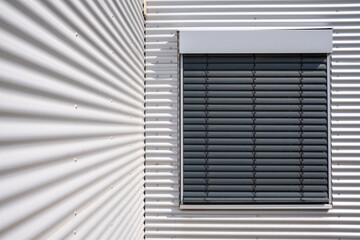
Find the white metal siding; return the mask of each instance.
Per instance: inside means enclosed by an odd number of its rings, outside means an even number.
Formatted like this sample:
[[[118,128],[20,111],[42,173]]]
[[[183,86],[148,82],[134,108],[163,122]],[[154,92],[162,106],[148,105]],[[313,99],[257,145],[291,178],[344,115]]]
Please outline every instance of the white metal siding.
[[[145,234],[146,239],[292,239],[360,239],[360,84],[360,2],[356,0],[335,1],[327,0],[280,1],[266,0],[259,1],[225,0],[147,0],[146,41],[146,156]],[[333,52],[331,60],[331,114],[333,209],[327,210],[179,210],[179,204],[178,123],[178,101],[177,30],[250,29],[283,29],[324,28],[333,27]]]
[[[144,37],[142,7],[142,1],[11,1],[1,0],[0,5],[0,239],[143,239],[144,159],[144,61],[143,55]]]

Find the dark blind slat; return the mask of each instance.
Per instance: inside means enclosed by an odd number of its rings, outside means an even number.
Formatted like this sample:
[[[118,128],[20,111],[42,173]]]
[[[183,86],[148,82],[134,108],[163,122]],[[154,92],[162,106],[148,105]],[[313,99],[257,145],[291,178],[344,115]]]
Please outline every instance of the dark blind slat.
[[[207,172],[209,173],[203,172],[193,172],[187,171],[185,172],[184,173],[184,177],[195,178],[231,178],[248,178],[252,179],[254,176],[257,179],[263,178],[266,179],[270,178],[275,179],[286,179],[290,178],[305,179],[307,178],[312,179],[316,178],[321,179],[326,179],[329,175],[325,172],[256,172],[255,176],[252,172]]]
[[[211,131],[265,131],[272,131],[270,132],[279,131],[301,131],[305,132],[312,131],[310,132],[317,131],[315,132],[322,131],[326,131],[327,127],[326,125],[308,125],[304,126],[300,125],[257,125],[255,129],[252,125],[210,125],[206,126],[202,125],[186,125],[188,126],[184,126],[184,131],[206,131],[204,130]]]
[[[214,98],[208,97],[206,99],[203,97],[196,98],[192,97],[187,97],[183,99],[185,105],[186,104],[206,104],[204,103],[211,104],[251,104],[255,103],[255,105],[258,104],[301,104],[326,104],[327,102],[325,97],[319,98],[307,98],[303,96],[303,99],[295,98],[261,98],[257,97],[256,99],[246,98],[225,98],[226,96]]]
[[[206,83],[211,84],[253,84],[251,83],[260,84],[301,84],[299,83],[308,84],[326,84],[326,77],[305,77],[301,79],[297,77],[284,77],[280,78],[276,77],[259,77],[255,79],[248,77],[207,77],[209,78],[201,77],[185,77],[182,81],[186,84],[202,84]]]
[[[227,138],[225,137],[232,138],[272,138],[296,138],[300,139],[309,138],[327,138],[327,132],[278,132],[239,132],[214,132],[196,131],[198,132],[190,131],[186,132],[184,132],[184,138],[197,138],[201,137],[214,138]]]
[[[207,159],[203,158],[188,158],[184,160],[184,165],[204,165],[207,161],[208,165],[224,165],[222,166],[231,165],[252,165],[253,163],[253,159],[251,158],[232,159],[214,158]],[[257,166],[262,165],[270,165],[274,166],[279,165],[301,165],[299,164],[306,165],[327,165],[327,161],[324,157],[324,159],[309,159],[305,158],[301,160],[299,159],[263,159],[258,159],[260,158],[256,159],[256,164]]]
[[[299,110],[306,111],[326,111],[327,107],[325,104],[321,105],[317,104],[317,105],[313,104],[305,105],[298,105],[287,104],[277,105],[271,104],[263,105],[255,104],[257,105],[245,104],[239,104],[235,105],[223,104],[222,105],[218,104],[217,105],[213,104],[184,104],[183,109],[186,111],[203,111],[206,109],[209,111],[252,111],[255,106],[255,111],[301,111]]]
[[[302,190],[301,185],[263,185],[257,184],[255,187],[256,192],[299,192],[303,190],[305,192],[320,192],[327,191],[327,187],[323,185],[304,185]],[[197,185],[189,184],[191,185],[184,184],[184,190],[189,191],[198,191],[203,192],[207,190],[214,192],[226,192],[230,191],[245,192],[253,192],[253,185],[207,185],[209,186],[201,185]]]
[[[324,70],[320,71],[312,70],[305,70],[302,72],[294,70],[292,71],[286,70],[288,71],[283,71],[277,70],[273,71],[257,70],[256,72],[248,70],[238,71],[220,71],[211,70],[207,71],[184,71],[184,77],[254,77],[309,77],[326,77],[326,71]]]
[[[257,125],[266,124],[272,124],[291,125],[295,125],[299,124],[306,125],[315,125],[317,124],[322,125],[327,124],[327,118],[254,118],[256,119],[250,118],[240,118],[242,119],[236,118],[209,118],[205,120],[204,118],[184,118],[184,124],[205,124],[206,121],[209,124],[242,124],[240,125],[249,124],[253,124]]]
[[[253,151],[260,152],[277,152],[281,151],[286,152],[298,152],[302,150],[304,152],[327,152],[327,145],[302,145],[298,146],[292,145],[285,146],[277,145],[260,145],[256,144],[256,146],[248,145],[212,145],[206,144],[208,145],[184,145],[182,149],[186,152],[189,151],[193,151],[197,152],[201,151],[218,152],[249,152]],[[254,140],[254,144],[256,143]]]
[[[184,140],[184,144],[201,145],[205,144],[216,145],[250,145],[254,144],[254,142],[258,145],[302,145],[300,144],[309,145],[326,145],[328,140],[324,139],[263,139],[259,138],[252,140],[254,139],[244,138],[207,138],[209,139],[201,138],[187,138],[185,139]]]
[[[225,178],[213,178],[209,179],[201,178],[184,178],[184,184],[187,185],[203,185],[203,186],[207,183],[210,185],[251,185],[253,184],[253,180],[248,178],[233,178],[229,179]],[[280,186],[289,185],[297,185],[297,186],[301,184],[308,185],[326,185],[328,180],[324,179],[316,179],[306,178],[301,180],[297,178],[278,179],[274,179],[258,178],[260,179],[256,179],[256,183],[260,185],[282,185]]]
[[[226,198],[222,197],[209,197],[205,198],[197,197],[198,198],[190,197],[184,197],[184,202],[187,203],[192,203],[196,204],[201,203],[214,203],[218,204],[229,203],[252,203],[250,204],[259,203],[300,203],[328,203],[329,199],[326,197],[317,198],[309,197],[293,197],[291,198],[282,196],[282,197],[263,198],[257,197],[235,197],[237,198],[231,197]]]

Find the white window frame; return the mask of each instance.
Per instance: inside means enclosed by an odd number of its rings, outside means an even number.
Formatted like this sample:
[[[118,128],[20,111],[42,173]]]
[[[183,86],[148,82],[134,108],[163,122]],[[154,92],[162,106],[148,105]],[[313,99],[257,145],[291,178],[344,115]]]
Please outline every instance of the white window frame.
[[[179,160],[180,168],[180,198],[179,205],[180,209],[206,209],[210,210],[223,209],[271,209],[304,209],[325,210],[333,208],[332,184],[331,141],[331,99],[330,95],[331,93],[330,89],[331,73],[330,69],[331,65],[331,51],[327,48],[321,51],[327,51],[327,96],[328,140],[328,187],[329,203],[325,203],[303,204],[299,203],[289,204],[284,203],[264,204],[188,204],[184,204],[183,201],[184,194],[183,187],[183,171],[184,173],[183,164],[184,164],[183,159],[183,54],[191,54],[192,52],[185,52],[190,50],[189,49],[181,50],[181,39],[180,39],[179,67],[179,97],[180,101],[178,110],[179,116],[179,154],[180,162]],[[205,45],[205,48],[201,50],[202,52],[193,52],[193,55],[198,53],[203,54],[222,53],[237,54],[246,53],[244,52],[230,52],[228,51],[215,52],[220,50],[205,52],[202,51],[207,51]],[[311,53],[320,53],[318,52],[308,52],[301,47],[291,52],[291,46],[286,53],[296,53],[300,54]],[[262,48],[261,53],[277,53],[270,45],[269,52],[265,52]],[[216,36],[222,36],[226,39],[223,31],[220,35],[218,31]],[[297,52],[301,50],[305,52]],[[210,44],[209,48],[213,47]],[[216,34],[215,32],[210,34]]]

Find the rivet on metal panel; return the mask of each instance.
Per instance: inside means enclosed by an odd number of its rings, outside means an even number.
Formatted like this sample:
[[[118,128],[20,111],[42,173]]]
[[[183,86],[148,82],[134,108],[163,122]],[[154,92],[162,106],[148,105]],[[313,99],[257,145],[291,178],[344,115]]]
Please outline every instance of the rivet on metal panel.
[[[75,37],[78,37],[79,35],[76,31],[75,33]]]
[[[74,211],[73,215],[74,213],[74,216],[77,216],[77,211]]]
[[[78,105],[75,104],[74,107],[76,110],[78,107]]]
[[[113,99],[110,99],[110,102],[113,102]]]
[[[111,135],[110,140],[113,140],[113,137]]]
[[[75,229],[73,232],[73,233],[75,236],[77,232],[76,231]]]
[[[77,158],[75,157],[74,156],[73,160],[76,164],[77,161]]]

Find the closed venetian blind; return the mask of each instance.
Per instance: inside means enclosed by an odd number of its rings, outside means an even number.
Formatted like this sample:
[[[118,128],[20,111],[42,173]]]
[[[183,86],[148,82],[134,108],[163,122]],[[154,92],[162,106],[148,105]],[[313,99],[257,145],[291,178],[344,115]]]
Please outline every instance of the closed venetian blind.
[[[327,98],[327,58],[325,54],[257,55],[184,55],[183,60],[183,185],[183,203],[325,203],[329,201],[328,190],[328,121]]]

